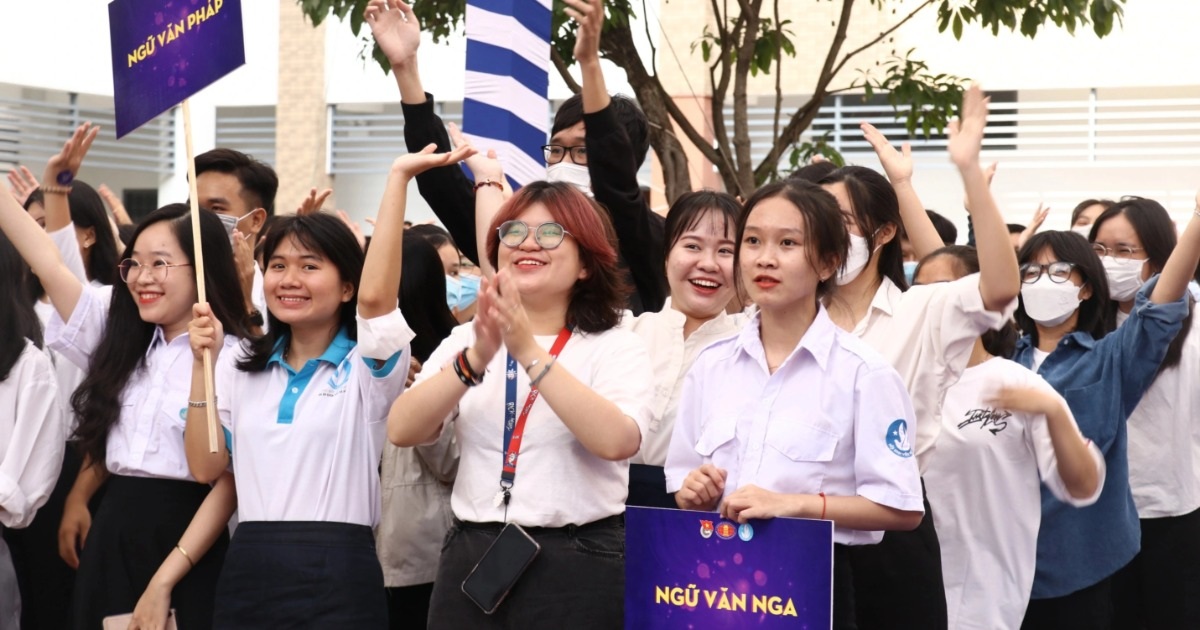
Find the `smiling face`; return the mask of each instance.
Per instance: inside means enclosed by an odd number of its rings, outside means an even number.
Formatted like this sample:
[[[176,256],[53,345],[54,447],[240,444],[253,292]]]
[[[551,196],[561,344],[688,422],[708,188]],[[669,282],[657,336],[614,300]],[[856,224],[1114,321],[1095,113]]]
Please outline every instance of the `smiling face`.
[[[733,276],[733,261],[736,245],[734,241],[734,225],[716,210],[709,210],[699,217],[695,225],[682,233],[672,247],[667,259],[666,272],[671,291],[672,305],[687,316],[699,319],[710,319],[724,310],[734,295]]]
[[[815,270],[807,245],[806,227],[803,217],[797,207],[783,197],[773,197],[758,203],[747,218],[740,246],[740,271],[751,300],[764,311],[769,309],[786,310],[801,307],[806,303],[814,303],[819,282],[829,278],[834,272],[833,268]]]
[[[264,287],[269,309],[276,318],[294,328],[315,328],[324,329],[336,326],[339,320],[339,308],[354,297],[354,284],[343,280],[337,267],[320,252],[311,250],[298,241],[293,235],[282,240],[270,256],[264,276]]]
[[[516,282],[520,295],[524,298],[538,298],[555,297],[567,301],[576,282],[587,275],[581,261],[578,245],[570,235],[566,235],[558,246],[552,249],[543,249],[537,242],[535,235],[538,225],[556,221],[545,205],[539,202],[531,204],[516,218],[529,226],[529,232],[524,241],[514,248],[501,243],[497,249],[498,269],[507,269]]]
[[[170,221],[159,221],[143,229],[136,240],[130,257],[139,264],[128,276],[126,284],[137,306],[141,320],[162,326],[169,340],[185,329],[191,318],[192,306],[197,300],[194,269],[180,244]],[[169,266],[160,266],[159,261]]]

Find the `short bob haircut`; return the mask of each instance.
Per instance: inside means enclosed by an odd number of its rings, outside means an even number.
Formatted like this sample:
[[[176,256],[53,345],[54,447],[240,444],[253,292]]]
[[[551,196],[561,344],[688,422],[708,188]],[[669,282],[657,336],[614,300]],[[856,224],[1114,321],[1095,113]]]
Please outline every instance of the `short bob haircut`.
[[[567,325],[587,333],[602,332],[615,327],[621,319],[628,289],[617,266],[616,239],[615,232],[606,212],[593,201],[567,183],[538,181],[524,186],[502,206],[493,220],[487,236],[486,254],[494,269],[498,266],[499,237],[497,228],[506,221],[517,220],[527,209],[536,204],[543,204],[550,214],[574,239],[578,246],[581,265],[587,271],[587,277],[577,281],[570,296],[566,319]]]
[[[354,235],[339,218],[329,213],[319,212],[308,215],[277,216],[263,244],[264,266],[269,270],[271,257],[285,239],[292,238],[309,251],[320,254],[338,270],[341,281],[351,283],[354,288],[353,298],[342,304],[338,312],[339,326],[344,329],[351,340],[357,340],[357,297],[365,256]],[[238,363],[238,369],[247,372],[263,371],[279,343],[287,343],[290,338],[290,326],[282,322],[268,308],[267,317],[267,333],[249,344],[249,355]]]
[[[1106,274],[1100,261],[1087,241],[1077,233],[1066,231],[1045,231],[1033,235],[1018,252],[1018,263],[1022,265],[1029,263],[1042,251],[1048,248],[1057,260],[1074,264],[1085,285],[1091,285],[1092,295],[1079,305],[1076,331],[1086,332],[1098,340],[1115,328],[1115,314],[1114,305],[1109,298]],[[1025,334],[1029,335],[1034,346],[1038,343],[1038,334],[1035,322],[1026,312],[1022,295],[1014,317],[1018,325]]]
[[[664,231],[665,232],[664,265],[669,258],[671,252],[684,233],[695,228],[702,220],[711,213],[721,219],[723,232],[733,238],[742,212],[742,207],[735,197],[726,193],[707,190],[684,193],[673,203],[666,216]]]
[[[880,251],[878,269],[880,274],[887,277],[903,291],[909,287],[904,271],[901,238],[905,231],[900,215],[898,199],[890,182],[884,176],[869,168],[858,166],[845,166],[824,177],[819,183],[823,186],[838,183],[845,184],[858,227],[866,240],[869,252],[876,249],[875,237],[879,230],[889,224],[896,226],[896,234]]]
[[[836,199],[819,185],[803,180],[790,178],[760,187],[749,199],[737,225],[737,247],[735,255],[735,284],[740,296],[745,296],[745,280],[740,274],[741,246],[749,218],[758,204],[773,198],[782,198],[792,204],[803,219],[804,226],[805,248],[809,262],[814,270],[826,265],[830,266],[836,271],[829,278],[818,283],[816,297],[819,302],[830,294],[836,285],[837,271],[844,266],[849,246],[849,234]]]
[[[1173,222],[1165,208],[1157,201],[1140,197],[1125,197],[1115,204],[1110,206],[1093,221],[1090,240],[1094,242],[1103,223],[1119,215],[1123,215],[1132,226],[1141,242],[1153,274],[1161,273],[1175,248],[1178,239]],[[1183,346],[1191,329],[1194,309],[1190,309],[1181,329],[1171,343],[1160,367],[1160,371],[1178,365],[1182,357]],[[1199,267],[1193,278],[1200,276]]]

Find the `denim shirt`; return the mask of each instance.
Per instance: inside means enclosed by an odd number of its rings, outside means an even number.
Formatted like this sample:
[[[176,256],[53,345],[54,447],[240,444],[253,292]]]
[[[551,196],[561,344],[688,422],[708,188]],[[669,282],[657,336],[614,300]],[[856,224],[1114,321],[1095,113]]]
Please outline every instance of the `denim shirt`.
[[[1115,573],[1135,556],[1140,546],[1140,524],[1129,486],[1126,421],[1154,379],[1171,341],[1177,334],[1188,311],[1186,297],[1168,304],[1153,304],[1148,299],[1157,281],[1157,276],[1146,283],[1137,294],[1133,310],[1125,324],[1099,340],[1080,330],[1067,335],[1044,360],[1038,371],[1066,400],[1084,436],[1096,444],[1105,456],[1107,473],[1100,499],[1091,507],[1075,508],[1057,500],[1042,486],[1042,521],[1038,538],[1036,572],[1031,598],[1042,599],[1064,596],[1095,584]],[[1034,348],[1028,335],[1019,339],[1013,360],[1031,368]]]

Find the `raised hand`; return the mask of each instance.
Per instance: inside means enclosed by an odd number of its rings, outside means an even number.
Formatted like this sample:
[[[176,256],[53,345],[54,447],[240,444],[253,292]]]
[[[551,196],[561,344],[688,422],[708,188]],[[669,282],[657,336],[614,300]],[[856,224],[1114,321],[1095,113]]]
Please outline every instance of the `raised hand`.
[[[130,225],[134,224],[123,203],[107,185],[102,183],[97,190],[102,199],[109,207],[113,215],[115,222],[119,225]]]
[[[682,509],[686,509],[706,511],[714,509],[720,501],[724,491],[727,472],[718,468],[711,463],[707,463],[689,473],[675,496],[677,505]]]
[[[391,64],[393,68],[405,66],[416,62],[421,36],[420,24],[410,6],[399,0],[371,0],[364,12],[365,21],[369,24],[373,37]]]
[[[31,193],[39,187],[39,182],[29,169],[24,166],[20,166],[7,174],[7,178],[13,195],[22,206],[23,206]]]
[[[213,316],[211,308],[208,303],[198,303],[193,306],[193,319],[189,324],[189,341],[196,361],[201,361],[205,350],[211,350],[213,359],[217,357],[222,347],[224,338],[223,327],[219,319]]]
[[[914,168],[910,143],[903,143],[900,152],[889,142],[885,135],[874,126],[865,122],[859,125],[865,137],[875,152],[889,180],[894,186],[911,180]]]
[[[1023,246],[1027,240],[1036,234],[1046,219],[1050,210],[1050,206],[1045,206],[1039,202],[1039,205],[1028,226],[1022,232],[1019,236],[1018,248]]]
[[[481,370],[490,363],[502,344],[502,335],[499,324],[492,313],[494,306],[494,292],[492,288],[492,281],[484,277],[481,282],[478,300],[478,310],[473,322],[473,326],[475,334],[475,342],[472,350],[476,356],[471,359],[473,367]],[[474,363],[477,358],[480,364]]]
[[[492,305],[488,313],[497,322],[504,345],[516,360],[525,365],[529,353],[537,350],[537,346],[527,314],[522,303],[518,288],[510,270],[504,269],[497,272],[489,288]]]
[[[978,84],[971,86],[964,94],[960,117],[950,122],[947,129],[949,137],[948,150],[951,160],[960,170],[978,165],[986,123],[988,106],[990,98],[984,96]]]
[[[243,234],[235,228],[231,237],[231,243],[233,251],[235,267],[239,276],[243,291],[243,296],[247,304],[251,304],[254,277],[257,264],[254,254],[255,244],[252,234]]]
[[[344,210],[338,209],[336,213],[338,217],[350,230],[355,237],[359,245],[360,249],[366,250],[366,238],[359,223],[353,220]],[[374,225],[373,220],[370,220],[371,224]]]
[[[49,185],[67,186],[71,184],[100,129],[89,122],[85,122],[77,127],[71,137],[64,143],[63,147],[57,155],[51,157],[46,166],[42,182]]]
[[[309,193],[301,201],[296,211],[297,216],[305,216],[320,212],[324,203],[333,193],[332,189],[325,189],[321,191],[314,187],[310,189]]]
[[[432,168],[450,165],[467,159],[475,154],[476,150],[468,144],[464,146],[459,146],[447,153],[436,153],[436,144],[430,143],[419,152],[400,156],[393,162],[392,171],[409,179]]]
[[[598,62],[599,58],[599,49],[602,30],[605,17],[602,0],[564,0],[567,6],[564,10],[567,16],[573,19],[578,25],[576,32],[576,43],[573,54],[577,61],[584,63]]]
[[[471,170],[476,182],[489,180],[501,183],[506,193],[506,198],[512,194],[503,172],[503,166],[497,158],[496,151],[489,149],[486,153],[482,153],[472,147],[470,140],[466,137],[455,123],[449,123],[447,127],[448,133],[454,146],[460,148],[466,147],[471,148],[471,154],[464,160],[467,167]]]

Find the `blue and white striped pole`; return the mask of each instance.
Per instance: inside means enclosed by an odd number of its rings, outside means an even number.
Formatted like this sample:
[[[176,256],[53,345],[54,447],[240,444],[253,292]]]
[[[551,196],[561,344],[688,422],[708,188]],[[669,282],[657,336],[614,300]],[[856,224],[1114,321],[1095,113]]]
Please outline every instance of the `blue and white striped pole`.
[[[468,0],[466,12],[466,71],[463,110],[463,131],[473,145],[482,151],[494,148],[514,189],[545,177],[545,163],[541,148],[547,141],[549,124],[548,77],[550,66],[551,0]]]

